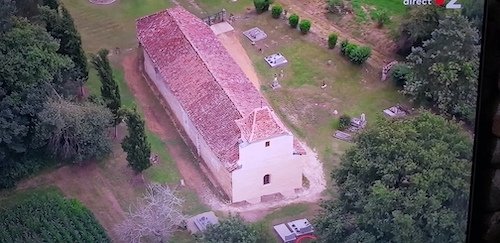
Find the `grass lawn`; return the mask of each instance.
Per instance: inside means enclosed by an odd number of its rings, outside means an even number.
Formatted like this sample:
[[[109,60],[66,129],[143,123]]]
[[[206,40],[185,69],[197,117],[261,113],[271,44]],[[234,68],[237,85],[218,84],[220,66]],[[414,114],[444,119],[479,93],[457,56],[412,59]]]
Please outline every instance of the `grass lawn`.
[[[275,110],[295,133],[306,141],[308,145],[318,152],[325,167],[325,172],[329,179],[329,173],[339,161],[340,155],[351,145],[331,137],[341,114],[357,116],[364,112],[371,125],[378,116],[382,116],[382,110],[394,104],[403,102],[403,98],[389,82],[385,83],[378,81],[378,70],[370,70],[363,66],[354,65],[338,53],[338,49],[330,50],[318,46],[308,41],[306,36],[302,36],[299,32],[289,28],[284,22],[272,19],[269,14],[263,14],[249,21],[243,22],[237,28],[246,29],[256,26],[264,30],[268,35],[267,39],[259,42],[256,47],[251,45],[247,39],[241,37],[242,43],[252,60],[260,78],[262,90]],[[288,60],[288,64],[280,68],[271,69],[262,57],[280,51]],[[284,72],[284,77],[279,81],[283,88],[276,90],[268,89],[274,75],[280,73],[281,68]],[[319,87],[324,83],[328,85],[324,90]],[[327,60],[332,60],[332,66],[327,65]],[[338,115],[333,114],[334,109],[338,111]],[[263,54],[257,50],[263,48]]]
[[[92,4],[88,1],[84,0],[62,0],[62,2],[70,12],[82,37],[84,47],[87,52],[95,52],[101,48],[115,49],[115,47],[124,48],[130,48],[135,46],[137,42],[135,36],[135,19],[142,16],[147,15],[166,8],[172,5],[170,0],[128,0],[118,1],[110,5],[101,6]]]
[[[253,1],[251,0],[238,0],[234,2],[230,0],[196,0],[196,1],[200,7],[210,14],[216,13],[222,9],[225,9],[228,13],[232,13],[234,14],[243,12],[247,7],[252,7],[253,9]]]

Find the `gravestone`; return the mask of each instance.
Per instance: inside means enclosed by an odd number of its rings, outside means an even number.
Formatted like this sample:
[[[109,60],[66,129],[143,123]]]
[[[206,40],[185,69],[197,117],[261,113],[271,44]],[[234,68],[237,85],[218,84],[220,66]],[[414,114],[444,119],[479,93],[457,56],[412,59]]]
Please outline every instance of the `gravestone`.
[[[243,32],[243,33],[250,41],[254,42],[262,40],[266,38],[267,38],[267,34],[263,31],[258,28],[259,27],[255,27],[248,30]]]

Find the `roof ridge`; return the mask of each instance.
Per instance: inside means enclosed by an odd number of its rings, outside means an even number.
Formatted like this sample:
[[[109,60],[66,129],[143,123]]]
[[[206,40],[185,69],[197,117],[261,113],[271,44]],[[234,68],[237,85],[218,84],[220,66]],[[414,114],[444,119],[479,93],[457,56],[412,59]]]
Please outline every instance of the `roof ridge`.
[[[226,89],[221,83],[214,75],[211,68],[209,67],[208,62],[205,58],[193,44],[192,39],[186,35],[184,28],[177,19],[170,14],[170,11],[168,11],[169,15],[173,18],[176,24],[180,29],[183,34],[184,38],[188,40],[189,45],[193,48],[204,65],[216,82],[219,87],[224,91],[224,95],[228,97],[232,104],[239,113],[241,117],[245,116],[236,104],[237,103],[232,96],[228,95],[231,90]],[[235,67],[239,69],[243,73],[244,73],[240,66],[236,62],[229,54],[226,48],[220,42],[215,34],[211,30],[210,34],[211,32],[214,36],[218,40],[216,41],[228,55],[233,63]],[[185,11],[190,14],[187,10],[179,6],[178,7],[167,9],[172,10],[177,9],[181,12]],[[261,99],[261,103],[266,101],[263,96],[259,92],[259,98]],[[251,82],[245,74],[243,76],[249,84]],[[197,21],[203,21],[197,17],[196,18]],[[206,25],[205,23],[202,24]],[[253,89],[254,88],[252,84]]]
[[[253,139],[255,128],[256,118],[256,114],[259,108],[255,108],[257,109],[254,109],[250,115],[252,115],[253,113],[252,126],[251,131],[249,139],[249,141],[252,141]]]

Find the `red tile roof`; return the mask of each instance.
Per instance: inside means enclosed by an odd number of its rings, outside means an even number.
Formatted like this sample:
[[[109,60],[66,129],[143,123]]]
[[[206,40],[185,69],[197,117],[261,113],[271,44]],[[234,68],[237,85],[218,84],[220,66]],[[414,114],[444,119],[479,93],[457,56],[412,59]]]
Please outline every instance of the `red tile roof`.
[[[290,134],[279,120],[267,105],[266,107],[258,108],[251,112],[248,116],[236,121],[236,122],[240,128],[242,137],[248,142],[250,143],[261,140],[270,138],[281,135]]]
[[[137,35],[140,42],[169,89],[172,91],[188,116],[214,153],[226,166],[237,161],[239,157],[238,142],[242,134],[235,121],[243,118],[264,106],[268,106],[266,101],[227,52],[210,28],[198,18],[180,7],[175,7],[141,18],[137,20]],[[261,138],[268,135],[273,136],[279,130],[265,131],[259,126],[254,136]],[[287,130],[283,126],[283,131]]]

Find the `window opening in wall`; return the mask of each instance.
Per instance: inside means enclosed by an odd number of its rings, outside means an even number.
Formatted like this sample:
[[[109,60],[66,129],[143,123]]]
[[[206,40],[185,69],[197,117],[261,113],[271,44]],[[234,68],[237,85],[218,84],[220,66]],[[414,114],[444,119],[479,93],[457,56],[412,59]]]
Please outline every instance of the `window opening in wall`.
[[[263,184],[265,185],[270,183],[270,176],[271,175],[267,174],[263,177]]]
[[[270,145],[270,141],[266,141],[265,143],[265,147],[269,147]]]

